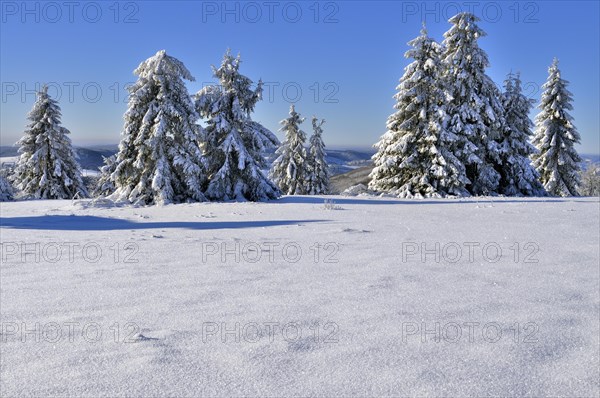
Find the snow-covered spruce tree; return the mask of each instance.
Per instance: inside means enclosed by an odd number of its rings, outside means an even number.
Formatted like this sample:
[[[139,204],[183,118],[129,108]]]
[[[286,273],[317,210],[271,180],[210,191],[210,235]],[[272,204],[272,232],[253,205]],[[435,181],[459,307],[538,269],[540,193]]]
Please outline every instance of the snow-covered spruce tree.
[[[471,193],[477,195],[494,194],[498,188],[500,176],[496,170],[501,164],[497,142],[506,129],[500,91],[485,71],[489,64],[487,54],[478,45],[477,40],[487,34],[475,23],[480,19],[470,13],[462,12],[448,20],[453,26],[445,33],[443,61],[446,67],[446,82],[448,92],[452,98],[448,104],[447,111],[449,118],[449,130],[460,138],[455,154],[465,166],[467,177],[470,182],[467,187]]]
[[[285,139],[276,152],[277,157],[272,166],[270,173],[270,177],[283,193],[289,195],[302,195],[308,193],[307,179],[309,174],[306,147],[305,149],[306,135],[299,126],[304,120],[295,110],[294,105],[290,105],[289,117],[279,123],[283,126],[279,130],[285,133]]]
[[[555,196],[577,196],[580,182],[580,165],[581,160],[573,145],[580,142],[580,136],[573,124],[573,119],[567,111],[573,109],[571,104],[572,95],[567,89],[568,81],[561,78],[561,74],[558,68],[558,61],[556,57],[549,69],[549,75],[546,83],[542,86],[544,90],[539,107],[541,111],[536,118],[536,129],[533,143],[539,151],[533,155],[534,166],[539,173],[541,182],[548,193]]]
[[[195,80],[182,62],[168,55],[162,50],[152,57],[141,63],[134,73],[139,76],[137,82],[129,88],[129,107],[124,116],[125,122],[113,172],[110,179],[114,183],[115,192],[111,195],[111,199],[128,201],[139,204],[163,204],[205,200],[202,190],[205,178],[204,163],[199,145],[202,138],[201,127],[195,124],[199,117],[184,84],[184,80]]]
[[[96,197],[107,196],[111,195],[116,189],[113,181],[111,177],[114,172],[116,168],[116,160],[117,154],[108,157],[104,157],[104,165],[100,167],[100,176],[97,181],[96,186],[92,194]]]
[[[531,129],[533,124],[529,117],[529,112],[532,107],[532,100],[522,94],[520,75],[510,73],[505,81],[505,90],[502,96],[502,103],[505,110],[505,119],[508,128],[499,139],[499,147],[501,162],[501,167],[497,170],[501,176],[498,192],[508,196],[539,196],[545,193],[539,179],[539,175],[531,163],[530,156],[535,153],[535,149],[529,141],[533,134]]]
[[[18,142],[20,155],[16,163],[13,179],[15,186],[26,196],[38,199],[70,199],[76,197],[87,197],[87,191],[82,181],[80,168],[69,137],[70,131],[61,126],[61,112],[58,103],[48,95],[47,86],[43,86],[31,111],[27,117],[30,122],[23,136]]]
[[[270,131],[252,120],[250,116],[262,94],[262,84],[260,80],[255,90],[251,88],[252,82],[249,78],[239,73],[240,56],[233,57],[228,49],[224,57],[221,65],[218,69],[213,67],[214,76],[219,80],[219,85],[205,87],[196,94],[196,107],[202,116],[208,118],[206,133],[206,141],[203,147],[208,160],[208,187],[205,193],[208,198],[214,200],[242,200],[259,201],[277,198],[280,194],[277,188],[261,171],[261,167],[265,167],[265,162],[261,153],[267,146],[275,144],[277,140]]]
[[[312,195],[329,194],[329,171],[326,159],[325,145],[322,138],[324,120],[323,118],[320,122],[314,115],[312,119],[313,133],[309,139],[310,147],[308,157],[308,162],[307,193]]]
[[[10,201],[14,199],[14,191],[12,186],[10,182],[4,176],[0,175],[0,202],[6,201]]]
[[[586,170],[581,172],[581,183],[579,189],[579,193],[583,196],[600,196],[600,166],[597,164],[588,164]]]
[[[271,149],[276,149],[279,147],[280,143],[276,135],[271,131],[256,121],[250,120],[247,124],[248,129],[254,132],[255,141],[254,139],[256,148],[261,152]]]
[[[427,35],[427,30],[423,28],[421,35],[408,43],[412,48],[404,55],[415,60],[406,67],[395,96],[397,111],[388,118],[387,125],[388,130],[375,145],[378,151],[373,157],[375,166],[370,175],[369,189],[385,192],[404,197],[443,197],[449,195],[463,196],[469,193],[464,189],[467,182],[464,166],[453,153],[459,144],[458,137],[446,129],[447,116],[445,110],[446,96],[442,78],[444,69],[440,57],[440,46]]]

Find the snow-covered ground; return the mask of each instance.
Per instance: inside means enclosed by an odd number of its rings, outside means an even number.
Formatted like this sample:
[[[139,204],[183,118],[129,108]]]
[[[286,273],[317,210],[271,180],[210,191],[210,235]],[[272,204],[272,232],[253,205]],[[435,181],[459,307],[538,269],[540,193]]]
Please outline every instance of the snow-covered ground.
[[[288,197],[269,203],[203,203],[140,208],[91,206],[89,201],[28,201],[1,204],[1,396],[64,396],[283,396],[380,396],[490,396],[599,396],[599,285],[600,205],[597,198],[408,200],[334,197],[333,210],[324,209],[324,197]]]
[[[17,162],[18,156],[11,156],[9,157],[0,157],[0,167],[5,164],[7,165],[11,165]]]
[[[101,173],[100,172],[99,170],[93,170],[85,169],[83,170],[82,171],[82,176],[86,176],[99,177]]]

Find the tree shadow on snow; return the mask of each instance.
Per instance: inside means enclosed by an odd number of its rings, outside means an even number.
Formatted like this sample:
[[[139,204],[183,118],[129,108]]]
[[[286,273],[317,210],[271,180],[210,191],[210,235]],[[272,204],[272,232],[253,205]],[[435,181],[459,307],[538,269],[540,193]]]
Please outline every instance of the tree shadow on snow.
[[[378,197],[377,196],[360,198],[355,197],[341,198],[338,196],[286,196],[269,202],[272,203],[305,204],[324,204],[324,200],[332,200],[335,204],[360,205],[412,205],[435,204],[482,204],[495,203],[499,204],[504,203],[532,203],[547,202],[551,203],[572,202],[574,198],[554,198],[532,197],[526,199],[514,198],[509,199],[504,197],[494,198],[490,197],[478,198],[473,197],[456,199],[407,199]]]
[[[199,230],[238,229],[280,226],[327,221],[325,220],[277,220],[255,221],[187,222],[136,222],[128,220],[91,216],[63,215],[44,215],[46,216],[0,218],[0,228],[39,230],[87,231],[131,230],[142,229],[160,229],[177,228]]]

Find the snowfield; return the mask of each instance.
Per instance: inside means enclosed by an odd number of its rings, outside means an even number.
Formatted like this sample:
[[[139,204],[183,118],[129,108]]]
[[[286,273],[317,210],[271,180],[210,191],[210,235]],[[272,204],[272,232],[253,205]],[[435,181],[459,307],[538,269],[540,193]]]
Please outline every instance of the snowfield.
[[[20,396],[356,396],[599,396],[600,206],[598,198],[411,200],[363,197],[291,197],[267,203],[202,203],[147,207],[110,206],[89,201],[26,201],[1,204],[1,396]],[[326,210],[324,198],[335,200]]]
[[[0,166],[2,166],[5,164],[15,164],[19,157],[17,156],[13,156],[11,157],[0,157]]]

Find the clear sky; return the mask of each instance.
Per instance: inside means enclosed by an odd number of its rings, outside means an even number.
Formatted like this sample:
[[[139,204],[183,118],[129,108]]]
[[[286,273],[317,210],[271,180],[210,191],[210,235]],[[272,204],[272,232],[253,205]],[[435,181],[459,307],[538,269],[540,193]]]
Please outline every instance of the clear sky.
[[[309,131],[312,114],[325,119],[325,140],[329,147],[370,147],[384,131],[386,119],[393,111],[395,88],[409,60],[404,58],[408,41],[418,35],[422,20],[426,21],[430,35],[440,41],[449,26],[446,20],[459,11],[474,11],[488,36],[480,40],[480,46],[487,51],[491,64],[488,73],[500,85],[509,71],[520,71],[528,95],[539,102],[540,90],[554,56],[559,58],[563,77],[570,81],[570,90],[574,95],[574,119],[582,138],[579,152],[599,154],[600,64],[599,1],[513,1],[503,2],[481,1],[433,2],[413,1],[310,1],[235,2],[211,1],[63,1],[43,2],[2,1],[0,52],[1,108],[0,145],[10,145],[17,141],[26,125],[26,116],[35,99],[34,88],[45,82],[50,83],[49,94],[59,98],[63,113],[63,125],[71,130],[74,143],[80,145],[115,143],[119,141],[126,104],[125,86],[135,78],[132,72],[142,61],[162,49],[184,62],[196,79],[187,86],[193,94],[203,85],[213,81],[210,65],[218,65],[227,47],[242,55],[242,72],[255,81],[261,78],[267,83],[263,99],[253,117],[275,132],[279,129],[278,121],[286,117],[290,103],[308,120],[302,126]]]

